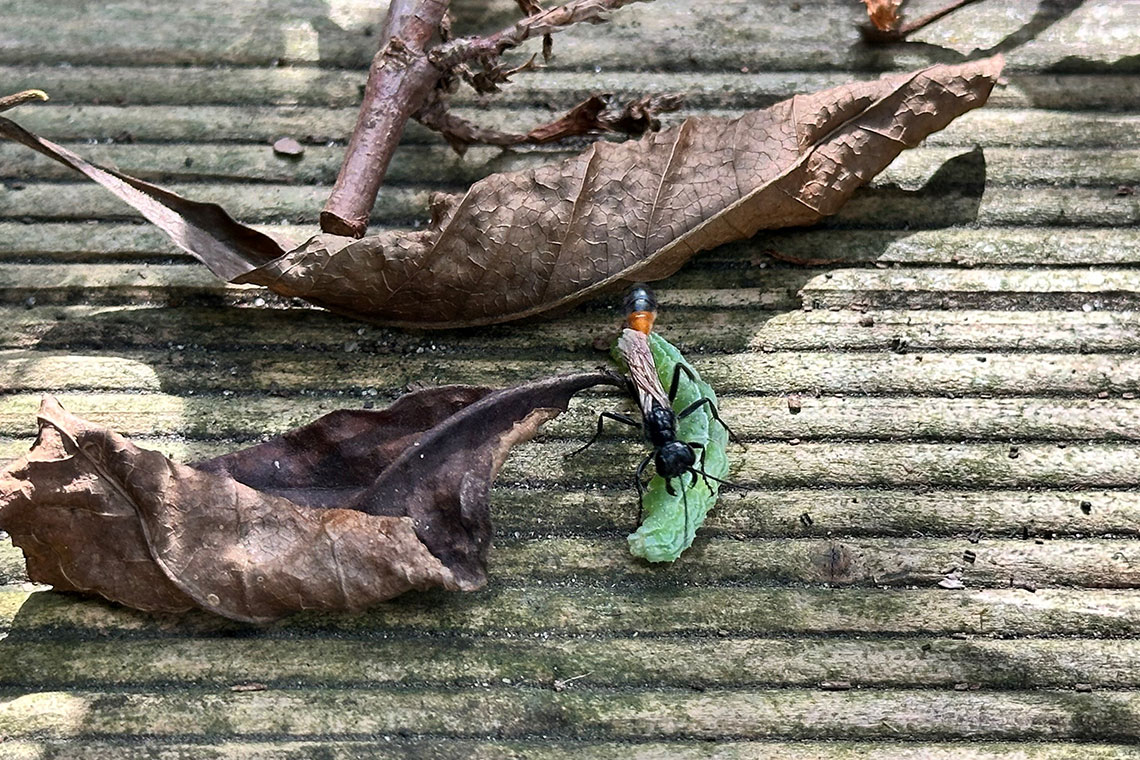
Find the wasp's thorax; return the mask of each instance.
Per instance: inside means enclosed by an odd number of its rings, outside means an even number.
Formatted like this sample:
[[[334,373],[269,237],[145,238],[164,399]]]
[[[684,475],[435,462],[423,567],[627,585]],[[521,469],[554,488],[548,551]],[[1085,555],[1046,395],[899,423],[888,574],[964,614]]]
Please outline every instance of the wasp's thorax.
[[[655,451],[654,463],[658,474],[667,479],[680,476],[689,470],[696,461],[696,455],[690,445],[676,439],[676,418],[673,411],[654,402],[651,409],[644,413],[643,418],[645,434]]]

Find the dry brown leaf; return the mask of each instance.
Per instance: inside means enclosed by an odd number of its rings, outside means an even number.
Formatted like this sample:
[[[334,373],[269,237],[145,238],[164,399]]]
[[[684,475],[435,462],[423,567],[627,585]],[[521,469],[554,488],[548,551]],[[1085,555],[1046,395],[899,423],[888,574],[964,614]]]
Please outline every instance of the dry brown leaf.
[[[54,399],[45,398],[39,415],[40,433],[30,454],[0,473],[0,526],[25,553],[29,578],[61,590],[91,592],[141,610],[175,612],[201,608],[232,619],[261,623],[301,610],[356,611],[411,589],[471,590],[484,585],[491,534],[488,498],[491,483],[510,446],[533,435],[540,424],[564,410],[574,392],[613,379],[597,372],[556,377],[500,391],[454,385],[410,393],[382,411],[341,410],[262,444],[208,461],[183,466],[66,412]]]
[[[186,233],[175,241],[232,282],[259,284],[357,318],[403,326],[446,328],[504,322],[567,307],[604,289],[668,276],[694,253],[768,229],[811,224],[837,211],[855,190],[888,165],[899,153],[986,101],[1004,63],[998,56],[959,65],[944,65],[796,97],[734,119],[692,118],[675,128],[622,144],[598,142],[581,155],[555,165],[486,177],[462,195],[434,197],[432,225],[419,232],[388,232],[359,240],[322,234],[284,255],[271,255],[259,242],[228,250],[224,244],[197,248]],[[170,203],[150,185],[92,168],[76,157],[0,118],[0,133],[74,166],[155,219],[154,203]],[[210,241],[238,237],[229,217],[202,221]]]
[[[871,23],[880,31],[885,32],[896,31],[901,21],[900,10],[903,0],[863,0]]]

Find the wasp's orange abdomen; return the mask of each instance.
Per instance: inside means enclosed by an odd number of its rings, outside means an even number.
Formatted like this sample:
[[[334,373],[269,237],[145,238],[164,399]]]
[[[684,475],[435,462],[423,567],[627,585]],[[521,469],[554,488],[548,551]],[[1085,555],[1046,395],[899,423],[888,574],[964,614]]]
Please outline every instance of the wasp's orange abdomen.
[[[648,335],[651,331],[656,317],[656,312],[652,311],[636,311],[631,313],[627,317],[627,323],[629,328]]]

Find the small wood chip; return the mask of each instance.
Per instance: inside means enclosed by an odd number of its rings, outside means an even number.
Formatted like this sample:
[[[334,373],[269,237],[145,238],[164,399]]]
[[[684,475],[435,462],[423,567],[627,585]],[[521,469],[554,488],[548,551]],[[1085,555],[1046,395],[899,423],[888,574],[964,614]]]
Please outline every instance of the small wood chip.
[[[304,147],[300,142],[293,138],[289,137],[283,137],[276,140],[272,146],[273,150],[276,155],[290,157],[300,157],[304,152]]]
[[[801,398],[796,395],[789,395],[787,398],[787,403],[790,414],[798,414],[802,409],[802,405]]]
[[[1074,689],[1079,692],[1092,692],[1093,688],[1092,684],[1088,683],[1078,683],[1074,685]]]
[[[254,692],[267,690],[268,687],[263,683],[252,682],[248,683],[234,685],[230,687],[230,692]]]
[[[844,691],[849,690],[853,687],[850,681],[824,681],[819,684],[821,689],[829,691]]]

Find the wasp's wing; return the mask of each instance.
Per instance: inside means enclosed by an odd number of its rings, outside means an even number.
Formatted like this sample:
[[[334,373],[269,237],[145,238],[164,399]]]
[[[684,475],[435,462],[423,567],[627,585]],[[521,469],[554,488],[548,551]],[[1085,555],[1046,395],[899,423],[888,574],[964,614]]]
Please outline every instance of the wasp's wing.
[[[657,371],[647,336],[640,332],[626,328],[618,339],[618,348],[629,368],[630,375],[637,390],[639,404],[643,412],[652,409],[654,400],[664,409],[671,409],[671,404],[659,380]]]

